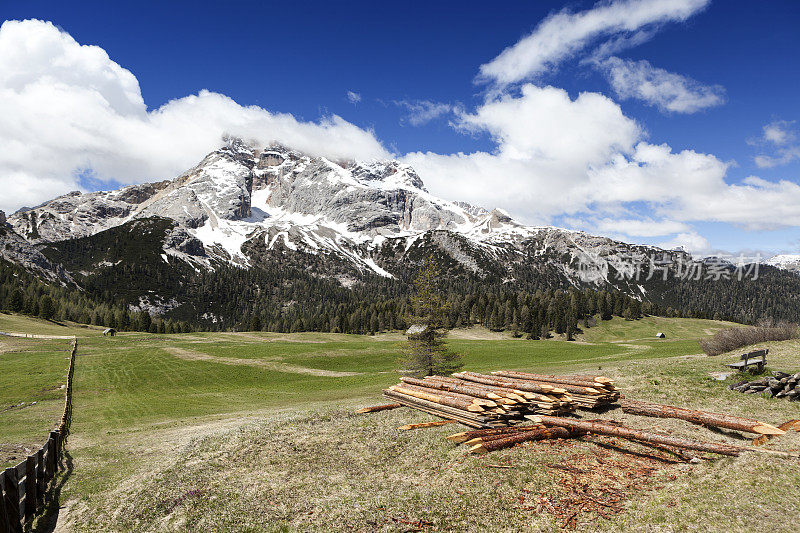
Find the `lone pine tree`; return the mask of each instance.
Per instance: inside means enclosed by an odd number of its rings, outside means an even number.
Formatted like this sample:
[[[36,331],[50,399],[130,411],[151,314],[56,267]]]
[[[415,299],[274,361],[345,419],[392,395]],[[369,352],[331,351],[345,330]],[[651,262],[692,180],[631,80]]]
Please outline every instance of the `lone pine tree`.
[[[408,340],[401,359],[401,372],[406,375],[419,377],[429,375],[446,375],[457,371],[463,366],[460,355],[449,350],[445,339],[449,310],[449,306],[438,287],[440,270],[433,257],[429,255],[414,280],[414,293],[410,299],[410,314],[405,318],[410,327],[408,331]]]

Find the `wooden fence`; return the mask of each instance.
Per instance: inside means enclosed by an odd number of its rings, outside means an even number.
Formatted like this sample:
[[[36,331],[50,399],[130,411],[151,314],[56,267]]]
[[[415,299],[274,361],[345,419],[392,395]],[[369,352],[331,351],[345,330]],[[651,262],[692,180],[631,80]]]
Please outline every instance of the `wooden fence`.
[[[72,415],[72,399],[74,364],[77,351],[77,338],[73,337],[68,371],[63,414],[56,430],[50,432],[49,438],[42,448],[14,467],[8,468],[0,474],[0,533],[22,533],[25,525],[34,519],[37,513],[42,511],[47,500],[49,489],[56,476],[62,460],[63,449],[70,431]]]

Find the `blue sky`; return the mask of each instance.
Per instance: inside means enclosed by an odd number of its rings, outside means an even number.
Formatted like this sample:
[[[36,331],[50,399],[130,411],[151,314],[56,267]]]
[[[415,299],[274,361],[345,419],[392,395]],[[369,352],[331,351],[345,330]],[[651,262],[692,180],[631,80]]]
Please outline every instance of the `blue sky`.
[[[3,2],[0,7],[3,20],[46,20],[78,44],[99,46],[109,57],[80,60],[72,72],[89,69],[80,79],[56,71],[45,56],[75,58],[70,43],[55,45],[46,28],[28,26],[0,38],[0,65],[23,70],[27,85],[8,75],[5,86],[37,113],[15,116],[18,125],[60,121],[58,104],[69,101],[71,111],[86,103],[89,88],[110,102],[114,113],[106,120],[92,107],[64,120],[63,132],[73,140],[64,146],[51,140],[30,151],[37,163],[26,167],[24,157],[0,156],[0,166],[19,191],[0,203],[8,211],[80,186],[93,189],[167,177],[219,138],[218,127],[234,132],[246,119],[210,122],[207,136],[176,141],[171,149],[187,155],[166,154],[164,130],[141,129],[140,136],[153,135],[153,142],[100,145],[75,133],[91,131],[104,139],[115,136],[97,121],[116,122],[119,116],[154,122],[157,115],[176,116],[174,102],[195,95],[204,90],[231,98],[239,106],[258,106],[272,114],[242,125],[244,135],[260,137],[259,127],[273,129],[275,140],[294,140],[325,155],[396,156],[416,166],[434,194],[507,210],[524,222],[559,224],[637,242],[685,246],[699,253],[800,252],[800,154],[798,89],[800,85],[800,4],[792,1],[619,0],[608,2],[486,2],[336,3],[204,2]],[[69,84],[75,100],[52,95],[51,114],[39,116],[31,81]],[[231,103],[201,103],[196,114],[234,113]],[[586,148],[576,129],[596,138],[610,132],[608,144]],[[24,143],[10,122],[0,140]],[[44,45],[34,58],[25,56],[25,40]],[[642,82],[660,82],[660,91],[646,97]],[[505,48],[517,46],[506,65],[495,62]],[[134,76],[137,90],[127,75],[102,62],[114,63]],[[51,167],[37,161],[49,156],[64,163]],[[669,152],[649,153],[665,143]],[[335,115],[347,124],[326,123]],[[578,101],[582,93],[600,97]],[[560,121],[560,109],[573,119]],[[196,130],[203,120],[192,115]],[[570,158],[569,142],[578,154]],[[80,124],[85,116],[97,122]]]

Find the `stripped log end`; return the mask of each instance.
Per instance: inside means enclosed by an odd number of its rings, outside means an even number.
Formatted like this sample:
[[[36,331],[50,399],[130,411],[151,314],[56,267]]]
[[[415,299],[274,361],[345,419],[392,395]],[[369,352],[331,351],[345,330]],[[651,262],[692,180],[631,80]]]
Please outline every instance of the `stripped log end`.
[[[470,448],[469,453],[472,454],[483,454],[487,453],[488,449],[484,448],[482,444],[476,444],[476,445]]]
[[[447,436],[446,439],[456,443],[460,443],[464,442],[468,439],[467,432],[462,432],[460,433],[459,433]]]
[[[777,427],[767,424],[763,423],[759,423],[753,427],[753,431],[762,435],[770,435],[774,436],[781,435],[785,434],[785,431]]]

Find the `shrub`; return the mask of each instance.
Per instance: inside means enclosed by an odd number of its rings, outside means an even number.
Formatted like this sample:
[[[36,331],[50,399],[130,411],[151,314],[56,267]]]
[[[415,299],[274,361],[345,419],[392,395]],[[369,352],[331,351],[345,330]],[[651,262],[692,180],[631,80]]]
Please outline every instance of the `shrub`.
[[[782,341],[800,337],[800,331],[796,324],[782,323],[772,326],[761,325],[753,327],[740,327],[723,329],[709,339],[705,339],[698,341],[707,355],[718,355],[742,347],[768,341]]]

